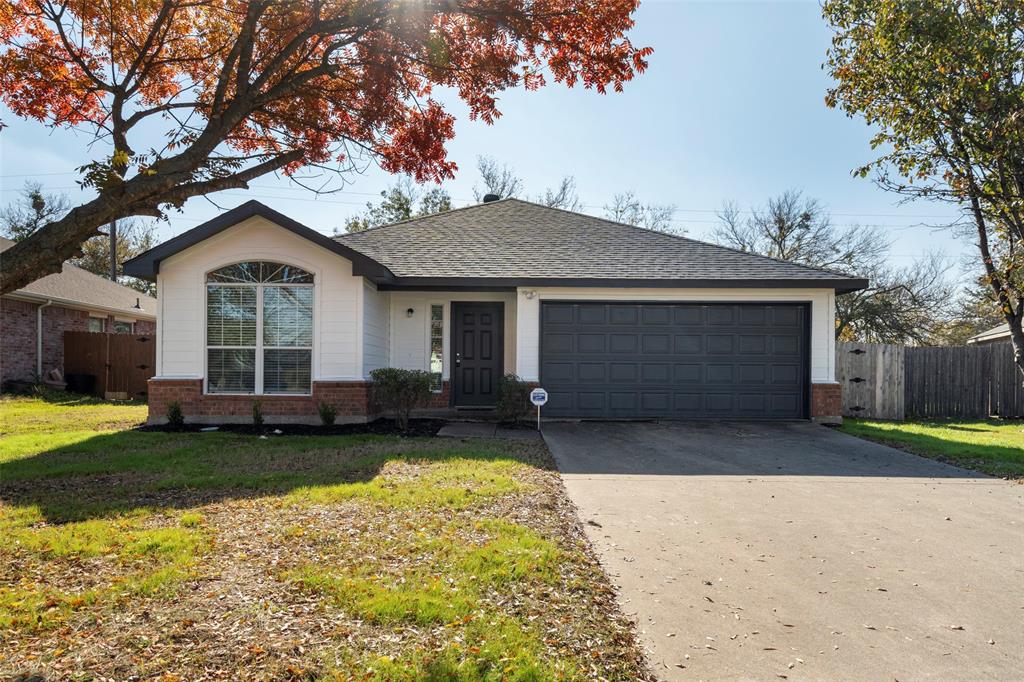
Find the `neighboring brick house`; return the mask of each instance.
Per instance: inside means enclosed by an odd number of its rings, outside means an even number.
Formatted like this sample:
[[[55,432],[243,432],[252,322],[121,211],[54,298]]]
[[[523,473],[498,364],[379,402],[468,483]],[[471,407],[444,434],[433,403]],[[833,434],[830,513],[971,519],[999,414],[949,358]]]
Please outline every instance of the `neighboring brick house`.
[[[65,264],[61,273],[46,276],[0,299],[0,384],[12,380],[30,380],[55,368],[63,370],[63,332],[68,331],[86,331],[145,334],[156,334],[156,299],[72,265]],[[0,237],[0,252],[12,247],[13,242]]]

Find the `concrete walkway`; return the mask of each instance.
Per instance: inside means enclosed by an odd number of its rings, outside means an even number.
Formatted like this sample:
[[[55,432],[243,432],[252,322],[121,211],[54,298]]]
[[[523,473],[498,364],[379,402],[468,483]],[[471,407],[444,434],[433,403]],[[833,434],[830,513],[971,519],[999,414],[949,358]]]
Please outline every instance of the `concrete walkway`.
[[[809,424],[660,424],[564,423],[545,425],[545,437],[591,539],[618,588],[624,610],[636,618],[655,673],[665,680],[764,679],[920,680],[1024,679],[1024,485],[988,478]]]

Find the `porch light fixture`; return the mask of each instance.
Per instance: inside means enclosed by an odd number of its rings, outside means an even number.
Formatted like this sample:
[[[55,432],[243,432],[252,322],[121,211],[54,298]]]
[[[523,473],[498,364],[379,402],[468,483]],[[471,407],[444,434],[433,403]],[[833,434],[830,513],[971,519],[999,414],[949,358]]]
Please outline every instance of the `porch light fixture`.
[[[413,317],[415,312],[413,307],[411,307],[406,310],[406,314],[407,318],[411,318]]]

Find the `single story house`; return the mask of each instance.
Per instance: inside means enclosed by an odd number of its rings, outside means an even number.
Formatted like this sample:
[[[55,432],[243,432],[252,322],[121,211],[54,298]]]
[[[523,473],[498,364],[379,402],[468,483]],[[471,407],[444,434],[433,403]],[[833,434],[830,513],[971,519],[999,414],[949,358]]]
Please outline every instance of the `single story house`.
[[[519,200],[503,199],[331,238],[252,200],[127,262],[126,273],[158,282],[157,372],[149,387],[151,421],[163,421],[169,401],[179,401],[188,420],[200,422],[248,421],[256,398],[268,422],[316,422],[319,401],[336,404],[340,420],[363,421],[375,417],[369,396],[369,372],[384,366],[426,370],[434,376],[433,408],[486,408],[495,404],[497,379],[508,372],[546,388],[551,397],[543,413],[552,418],[637,419],[838,419],[841,387],[835,382],[835,295],[867,286],[865,280]]]
[[[967,345],[987,345],[997,343],[1004,343],[1010,341],[1011,337],[1008,323],[1003,323],[980,333],[970,338],[966,341]]]
[[[157,299],[69,264],[64,264],[61,272],[46,276],[12,293],[0,297],[0,385],[9,381],[30,381],[55,369],[63,370],[64,360],[63,332],[80,331],[145,334],[155,334]],[[15,245],[13,241],[0,237],[0,253]]]

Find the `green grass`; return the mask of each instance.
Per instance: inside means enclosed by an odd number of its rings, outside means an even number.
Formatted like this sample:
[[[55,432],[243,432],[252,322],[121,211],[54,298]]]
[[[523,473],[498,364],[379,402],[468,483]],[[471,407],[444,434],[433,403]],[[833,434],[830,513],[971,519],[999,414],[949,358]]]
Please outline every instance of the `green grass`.
[[[372,560],[341,570],[333,570],[321,561],[308,564],[288,573],[285,577],[314,592],[328,596],[337,604],[371,621],[392,624],[403,622],[423,626],[443,624],[470,617],[478,608],[479,601],[487,590],[504,589],[527,582],[540,585],[552,585],[558,578],[557,571],[564,557],[556,545],[527,528],[502,520],[488,519],[468,528],[457,523],[447,523],[423,532],[381,543],[376,537],[364,541],[363,555],[367,557],[386,556],[392,561],[400,556],[401,575],[397,575]]]
[[[846,418],[842,427],[843,432],[860,437],[898,446],[920,455],[937,459],[948,463],[1001,477],[1024,478],[1024,421],[956,421],[952,420],[891,422]]]
[[[325,645],[321,625],[308,638],[328,649],[303,648],[301,673],[307,679],[438,680],[567,680],[587,678],[595,666],[623,666],[619,677],[637,677],[630,641],[606,635],[601,617],[587,611],[602,577],[575,545],[564,546],[546,534],[565,521],[550,501],[538,507],[550,517],[535,528],[513,520],[508,511],[538,495],[536,445],[361,435],[258,438],[247,434],[146,432],[129,428],[145,420],[145,407],[49,394],[40,398],[0,398],[0,639],[13,655],[0,659],[0,677],[16,666],[16,656],[57,666],[64,633],[106,628],[106,638],[123,638],[111,651],[155,638],[147,622],[190,623],[212,602],[200,591],[223,580],[222,595],[252,591],[260,606],[246,606],[239,618],[271,607],[288,612],[293,598],[304,613],[321,614],[333,628],[340,613],[375,629]],[[184,680],[197,674],[206,640],[161,638],[171,646],[182,641],[180,654],[165,653],[160,666]],[[252,647],[240,646],[235,676],[295,677],[295,671],[266,667],[243,656]],[[572,650],[579,638],[619,642],[604,663]],[[103,668],[103,662],[91,664],[87,674],[121,678],[131,671],[120,667]],[[578,592],[580,617],[558,614]],[[80,677],[82,669],[52,668],[53,679]],[[254,575],[255,585],[230,584],[236,575]],[[361,637],[384,636],[384,645],[364,645]],[[555,645],[559,631],[575,639]],[[149,660],[143,643],[136,659]],[[235,572],[255,562],[259,570]]]

